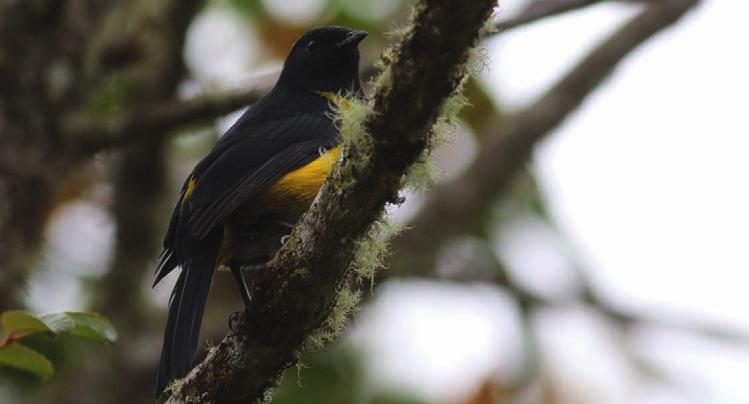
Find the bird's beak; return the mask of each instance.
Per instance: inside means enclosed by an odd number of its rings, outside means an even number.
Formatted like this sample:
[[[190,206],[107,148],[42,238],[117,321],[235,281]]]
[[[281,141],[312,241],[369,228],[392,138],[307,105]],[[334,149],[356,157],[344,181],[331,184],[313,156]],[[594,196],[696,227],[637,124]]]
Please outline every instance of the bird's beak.
[[[345,39],[337,43],[336,46],[340,48],[344,47],[355,46],[365,38],[369,34],[365,31],[361,30],[353,30],[348,33]]]

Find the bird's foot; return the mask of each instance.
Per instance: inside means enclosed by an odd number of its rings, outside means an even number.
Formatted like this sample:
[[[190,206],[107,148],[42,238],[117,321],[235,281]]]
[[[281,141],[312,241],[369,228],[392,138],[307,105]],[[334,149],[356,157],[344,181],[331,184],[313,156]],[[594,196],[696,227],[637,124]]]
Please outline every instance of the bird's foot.
[[[236,328],[242,316],[242,312],[240,311],[233,311],[228,317],[228,327],[230,331],[234,331]]]
[[[290,237],[290,235],[285,235],[281,237],[280,241],[281,245],[284,245],[286,242]]]

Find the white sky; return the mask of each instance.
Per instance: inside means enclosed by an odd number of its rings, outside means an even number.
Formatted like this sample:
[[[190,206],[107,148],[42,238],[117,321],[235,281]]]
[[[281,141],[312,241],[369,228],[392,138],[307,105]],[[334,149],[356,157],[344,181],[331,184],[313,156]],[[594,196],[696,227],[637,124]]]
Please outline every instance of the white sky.
[[[738,50],[737,38],[749,38],[749,32],[742,16],[749,12],[749,3],[736,1],[712,1],[674,29],[648,43],[623,65],[616,76],[536,153],[536,167],[557,222],[577,244],[596,280],[610,292],[656,305],[707,314],[749,328],[749,298],[744,287],[749,279],[749,209],[749,187],[745,186],[749,166],[749,123],[741,114],[748,88],[749,54]],[[495,49],[514,64],[506,68],[500,61],[495,68],[509,98],[516,94],[519,99],[534,90],[534,75],[520,66],[554,66],[555,62],[544,53],[523,51],[543,47],[534,40],[551,38],[558,43],[585,44],[585,29],[567,30],[568,25],[596,30],[590,22],[604,20],[622,7],[602,7],[517,33]],[[526,83],[522,89],[512,82]]]
[[[749,247],[749,188],[746,181],[749,170],[749,122],[742,114],[749,88],[749,52],[742,50],[742,38],[749,38],[749,1],[710,0],[672,29],[653,39],[631,56],[602,88],[535,153],[534,164],[555,220],[572,242],[583,263],[604,295],[630,307],[701,316],[749,331]],[[552,373],[582,402],[607,403],[749,403],[749,388],[744,380],[749,371],[749,350],[745,347],[724,346],[650,330],[634,340],[632,349],[675,377],[674,385],[651,382],[638,377],[600,318],[574,308],[542,316],[536,321],[544,347],[544,355]],[[488,43],[491,63],[484,77],[506,108],[517,108],[528,103],[598,41],[636,11],[636,6],[606,4],[509,33]],[[451,375],[465,370],[456,366],[438,378],[429,361],[414,359],[402,352],[443,352],[447,346],[459,352],[464,344],[450,344],[439,338],[400,338],[397,342],[371,335],[375,355],[411,364],[404,370],[391,363],[387,376],[382,376],[382,365],[375,362],[373,374],[386,382],[413,383],[418,391],[444,391]],[[514,270],[536,272],[536,279],[569,282],[559,270],[560,256],[537,245],[546,237],[541,229],[535,237],[515,232],[511,241],[500,235],[498,243],[515,248],[506,256]],[[426,328],[433,303],[428,296],[395,299],[389,296],[382,298],[372,312],[391,311],[393,317],[380,320],[372,330],[416,322]],[[422,335],[439,335],[463,327],[434,321],[430,330],[420,329]],[[453,307],[482,303],[481,296],[465,296],[455,290]],[[424,308],[418,316],[404,301]],[[504,9],[518,8],[508,0]],[[382,355],[383,345],[392,352]],[[512,354],[513,345],[502,352]],[[436,317],[452,315],[431,312]],[[540,290],[555,289],[541,285]]]
[[[749,26],[745,22],[749,3],[742,1],[708,1],[674,28],[650,41],[627,60],[610,80],[535,153],[535,166],[556,222],[575,244],[591,275],[607,296],[644,308],[661,308],[708,317],[749,331],[749,296],[745,291],[749,278],[749,188],[746,180],[749,170],[749,123],[742,114],[749,91],[749,54],[741,49],[741,38],[749,38]],[[509,107],[525,104],[605,33],[633,11],[631,6],[606,4],[508,34],[491,44],[492,67],[488,77]],[[650,339],[648,346],[673,363],[678,359],[700,357],[681,364],[682,373],[696,373],[705,385],[699,397],[710,397],[710,402],[749,403],[749,388],[743,380],[749,369],[746,348],[692,344],[689,349],[666,338]]]

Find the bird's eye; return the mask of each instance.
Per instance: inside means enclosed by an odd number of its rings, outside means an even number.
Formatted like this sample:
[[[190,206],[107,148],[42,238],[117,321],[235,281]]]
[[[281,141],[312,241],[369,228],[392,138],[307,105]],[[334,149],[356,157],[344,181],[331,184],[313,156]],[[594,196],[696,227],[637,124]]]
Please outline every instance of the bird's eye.
[[[318,44],[314,41],[309,41],[305,47],[305,51],[309,54],[311,54],[315,52],[318,48]]]

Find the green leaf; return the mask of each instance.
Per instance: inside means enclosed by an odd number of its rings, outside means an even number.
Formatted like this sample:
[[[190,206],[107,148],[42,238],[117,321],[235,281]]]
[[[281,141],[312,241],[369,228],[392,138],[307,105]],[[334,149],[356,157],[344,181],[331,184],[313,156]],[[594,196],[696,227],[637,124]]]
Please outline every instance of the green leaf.
[[[27,312],[18,310],[13,310],[2,314],[0,321],[5,329],[6,337],[0,341],[0,347],[10,344],[17,340],[30,335],[44,333],[57,335],[64,334],[90,339],[103,343],[113,343],[117,338],[117,334],[110,321],[98,313],[80,312],[69,312],[53,313],[37,316]]]
[[[50,334],[54,335],[65,334],[89,339],[104,343],[110,343],[115,341],[117,337],[116,331],[109,320],[97,313],[75,312],[52,313],[39,316],[20,310],[14,310],[0,314],[0,321],[5,330],[5,336],[0,342],[0,366],[7,366],[31,373],[43,380],[47,379],[53,374],[54,370],[51,362],[42,354],[15,341],[33,334]]]
[[[76,325],[74,320],[66,313],[49,313],[38,317],[42,321],[56,334],[66,333],[72,331]]]
[[[8,344],[17,339],[30,335],[41,333],[54,333],[54,331],[44,322],[32,314],[21,310],[12,310],[3,313],[0,317],[0,321],[5,329],[5,340],[0,342],[0,346]]]
[[[98,313],[84,312],[65,312],[75,323],[75,327],[69,331],[70,335],[92,339],[99,342],[106,343],[111,343],[117,340],[117,333],[110,321],[106,318]]]
[[[14,343],[0,348],[0,364],[31,373],[43,380],[47,379],[55,372],[51,362],[45,356],[34,350],[18,343]]]

